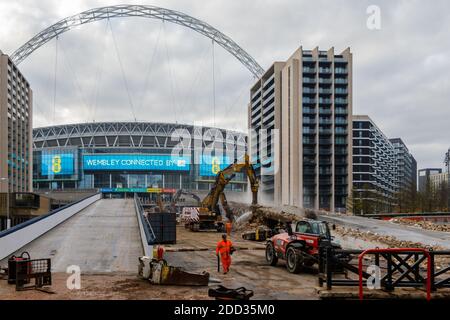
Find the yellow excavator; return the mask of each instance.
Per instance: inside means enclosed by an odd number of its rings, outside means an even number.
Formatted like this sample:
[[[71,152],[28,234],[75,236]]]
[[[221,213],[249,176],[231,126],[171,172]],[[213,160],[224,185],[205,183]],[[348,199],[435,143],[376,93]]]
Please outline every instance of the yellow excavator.
[[[207,230],[211,230],[215,229],[219,232],[224,231],[224,224],[222,221],[222,217],[219,206],[219,199],[226,216],[229,220],[233,220],[233,214],[231,209],[228,205],[224,191],[227,184],[235,177],[236,173],[245,173],[249,180],[252,194],[252,206],[257,205],[257,198],[259,183],[253,166],[250,162],[249,157],[246,153],[243,164],[236,161],[217,173],[213,186],[206,197],[202,200],[201,205],[198,210],[198,218],[193,221],[189,221],[186,226],[192,231]]]

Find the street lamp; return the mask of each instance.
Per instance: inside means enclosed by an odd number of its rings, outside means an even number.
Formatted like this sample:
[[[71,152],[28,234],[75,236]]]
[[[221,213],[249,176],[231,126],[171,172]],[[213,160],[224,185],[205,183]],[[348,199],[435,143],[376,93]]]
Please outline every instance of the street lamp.
[[[10,227],[9,208],[9,191],[8,178],[0,178],[0,181],[6,181],[7,187],[6,205],[6,214],[6,229],[8,230]]]

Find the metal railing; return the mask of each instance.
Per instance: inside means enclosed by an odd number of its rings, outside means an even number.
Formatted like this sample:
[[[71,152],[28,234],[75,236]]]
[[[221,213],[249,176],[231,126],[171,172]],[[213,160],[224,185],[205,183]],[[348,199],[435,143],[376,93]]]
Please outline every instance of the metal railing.
[[[156,239],[156,236],[150,223],[146,215],[140,199],[136,193],[134,195],[134,199],[136,212],[141,223],[145,238],[145,242],[149,245],[155,244],[154,243]]]
[[[373,274],[369,274],[369,269],[365,272],[364,267],[374,266],[379,269],[379,273],[380,289],[387,291],[392,291],[396,288],[424,288],[427,292],[427,299],[431,298],[431,292],[441,288],[450,288],[450,265],[441,266],[436,264],[436,258],[440,256],[441,259],[450,257],[450,251],[434,251],[430,249],[408,248],[392,248],[361,250],[348,250],[336,249],[330,246],[324,246],[319,255],[319,286],[325,284],[328,291],[334,286],[351,286],[359,288],[359,296],[361,300],[363,296],[362,285],[363,280],[373,278]],[[369,259],[363,264],[363,259],[367,255]]]

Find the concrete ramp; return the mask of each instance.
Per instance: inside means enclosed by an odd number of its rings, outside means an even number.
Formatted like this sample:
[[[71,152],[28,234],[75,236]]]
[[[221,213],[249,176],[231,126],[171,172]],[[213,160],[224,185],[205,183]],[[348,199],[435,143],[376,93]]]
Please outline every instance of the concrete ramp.
[[[32,258],[52,258],[52,272],[65,272],[67,267],[71,265],[76,265],[80,267],[82,273],[113,272],[126,272],[137,273],[138,267],[138,257],[143,255],[138,223],[133,200],[129,199],[103,199],[96,202],[34,241],[25,246],[20,252],[28,251]],[[6,265],[5,261],[1,261],[1,265]]]

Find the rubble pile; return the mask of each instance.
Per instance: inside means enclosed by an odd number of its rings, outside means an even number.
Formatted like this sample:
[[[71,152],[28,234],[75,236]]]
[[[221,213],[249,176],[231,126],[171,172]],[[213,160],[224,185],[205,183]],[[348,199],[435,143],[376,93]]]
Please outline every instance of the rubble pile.
[[[421,220],[421,221],[414,220],[402,218],[394,218],[390,220],[390,221],[394,223],[412,226],[414,227],[418,227],[423,229],[435,231],[450,232],[450,224],[438,224],[428,221]]]
[[[385,244],[390,247],[399,248],[411,247],[418,248],[430,248],[430,247],[418,242],[400,240],[393,236],[380,235],[374,232],[370,231],[362,231],[358,229],[354,229],[346,227],[340,226],[336,226],[335,232],[343,236],[348,236],[372,242],[377,242]],[[443,248],[435,246],[437,247],[433,247],[433,250],[443,250]]]
[[[371,242],[376,242],[384,244],[391,248],[417,248],[430,249],[435,251],[439,251],[446,250],[442,247],[438,246],[428,246],[418,242],[406,241],[400,240],[393,236],[388,236],[380,235],[371,231],[362,231],[358,229],[354,229],[346,227],[340,226],[336,226],[335,232],[342,236],[347,236],[360,239]],[[446,258],[437,256],[435,259],[438,269],[448,266],[450,261]]]
[[[317,219],[317,214],[322,214],[325,212],[310,209],[306,209],[290,206],[275,207],[258,205],[254,206],[246,205],[234,202],[230,202],[229,204],[232,208],[237,218],[234,226],[235,230],[243,231],[252,230],[261,225],[272,226],[276,224],[280,225],[284,225],[285,223],[298,221],[306,218],[313,219]]]

